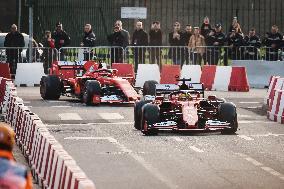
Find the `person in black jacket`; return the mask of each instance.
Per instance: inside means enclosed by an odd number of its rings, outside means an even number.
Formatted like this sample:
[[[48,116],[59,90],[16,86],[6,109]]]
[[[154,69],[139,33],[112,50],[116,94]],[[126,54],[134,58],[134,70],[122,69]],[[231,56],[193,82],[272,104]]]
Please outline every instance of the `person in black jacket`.
[[[229,58],[231,58],[233,60],[238,60],[242,59],[242,52],[240,48],[240,47],[244,45],[244,43],[243,34],[233,29],[231,33],[228,34],[228,45],[229,47],[228,52]]]
[[[135,69],[137,69],[138,64],[144,64],[145,62],[145,54],[146,50],[145,46],[149,45],[148,44],[148,35],[143,29],[143,25],[141,21],[138,21],[136,24],[136,29],[133,34],[132,39],[132,46],[139,46],[138,48],[134,48],[134,55]],[[142,46],[144,47],[139,47]]]
[[[7,63],[9,63],[10,71],[11,74],[16,74],[17,64],[19,62],[22,60],[21,55],[22,49],[20,48],[25,46],[25,43],[23,35],[17,31],[17,27],[14,23],[11,27],[11,32],[6,35],[4,43],[4,47],[13,47],[16,49],[7,49],[6,51],[7,59]]]
[[[96,37],[93,31],[92,32],[92,28],[91,24],[86,24],[84,28],[84,35],[82,41],[80,45],[82,46],[80,47],[94,47],[95,45]],[[84,60],[88,61],[88,60],[92,59],[93,55],[92,49],[84,49]]]
[[[125,37],[122,33],[119,27],[120,26],[115,26],[112,34],[108,35],[107,39],[110,45],[110,46],[123,47],[125,42]],[[117,48],[111,48],[111,63],[123,63],[123,49]]]
[[[206,44],[209,46],[211,46],[206,49],[206,59],[209,65],[217,65],[220,58],[221,51],[221,47],[224,46],[226,40],[226,36],[225,35],[222,31],[222,27],[221,24],[216,24],[215,27],[215,29],[210,32],[205,40],[206,40]]]
[[[280,60],[279,53],[279,49],[282,48],[283,44],[283,38],[282,34],[279,33],[278,26],[274,25],[273,25],[271,29],[271,32],[267,32],[265,37],[263,43],[267,48],[266,49],[266,60],[273,61],[275,61]]]
[[[245,47],[245,59],[252,60],[258,60],[258,53],[259,49],[261,46],[261,42],[260,38],[256,35],[256,32],[254,28],[253,28],[249,31],[249,35],[244,37]]]
[[[169,57],[172,58],[173,64],[177,65],[181,65],[183,63],[184,59],[184,52],[185,48],[184,47],[185,43],[184,39],[184,35],[181,31],[181,26],[179,22],[175,22],[174,25],[173,32],[169,33],[169,42],[170,46],[175,46],[171,48],[170,47],[169,53]],[[180,45],[180,49],[179,47]]]
[[[201,26],[201,34],[205,39],[207,38],[209,33],[213,30],[210,24],[210,21],[208,17],[206,16],[204,19],[204,20]]]
[[[162,32],[160,26],[160,22],[156,21],[154,21],[151,26],[151,28],[149,32],[149,46],[155,46],[157,47],[151,47],[150,55],[151,59],[151,63],[154,64],[154,63],[161,64],[161,49],[158,47],[157,46],[161,46],[162,44]]]
[[[52,37],[55,41],[55,48],[59,51],[60,48],[65,47],[69,45],[71,40],[69,35],[63,30],[63,27],[61,23],[59,21],[56,25],[56,30],[52,33]],[[60,59],[63,60],[64,60],[64,54],[65,54],[64,50],[61,50],[60,55]]]
[[[184,35],[184,40],[185,46],[188,46],[190,38],[192,35],[193,34],[192,27],[189,23],[187,26],[186,24]],[[184,52],[185,58],[186,65],[187,64],[191,63],[190,62],[190,55],[187,47]]]

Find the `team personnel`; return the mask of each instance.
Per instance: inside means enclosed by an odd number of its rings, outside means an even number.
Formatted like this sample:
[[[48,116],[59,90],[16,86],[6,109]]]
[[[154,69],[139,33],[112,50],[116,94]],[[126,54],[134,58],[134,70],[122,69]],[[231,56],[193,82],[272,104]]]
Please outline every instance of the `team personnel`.
[[[208,34],[212,31],[212,27],[211,27],[209,18],[206,16],[204,19],[203,24],[202,22],[200,34],[205,38],[207,38]]]
[[[181,30],[181,26],[179,22],[176,22],[174,23],[173,32],[169,33],[169,42],[170,46],[175,46],[175,47],[170,48],[169,53],[169,57],[172,58],[173,64],[178,65],[182,64],[184,56],[184,48],[182,48],[185,44],[184,40],[184,36]],[[180,46],[181,46],[180,48],[176,46]]]
[[[123,35],[121,30],[120,30],[119,26],[114,26],[113,31],[113,33],[109,35],[108,36],[107,38],[110,45],[110,46],[123,47],[125,40],[125,39]],[[122,63],[123,61],[123,49],[119,48],[111,48],[111,63]]]
[[[256,35],[256,32],[254,28],[253,28],[249,31],[249,35],[247,36],[245,36],[244,41],[246,47],[245,48],[245,59],[250,60],[257,60],[258,58],[258,53],[259,49],[261,46],[261,42],[260,38]]]
[[[117,20],[114,25],[114,26],[118,26],[119,28],[119,30],[123,36],[124,40],[123,42],[123,46],[124,48],[128,46],[129,46],[130,42],[130,35],[128,31],[122,28],[122,22],[121,20]]]
[[[206,44],[209,46],[206,51],[206,59],[208,64],[211,65],[217,65],[220,58],[221,52],[221,47],[224,46],[226,40],[226,36],[225,35],[222,31],[222,27],[221,24],[216,24],[215,27],[215,29],[211,31],[206,39]]]
[[[242,59],[242,51],[241,46],[245,45],[244,44],[244,41],[242,33],[239,32],[234,29],[233,29],[231,33],[228,34],[228,47],[229,45],[228,54],[229,58],[231,58],[233,60],[238,60]]]
[[[192,27],[189,23],[188,25],[186,25],[184,34],[184,38],[185,46],[188,46],[190,38],[191,37],[193,33],[192,32]],[[185,60],[186,64],[189,64],[190,60],[190,55],[188,49],[186,48],[184,53],[185,55]]]
[[[32,178],[30,172],[23,166],[15,162],[12,154],[12,150],[15,143],[14,139],[15,135],[14,131],[6,124],[4,123],[0,123],[0,188],[7,189],[32,189]]]
[[[91,24],[86,24],[84,27],[84,35],[82,41],[80,45],[82,47],[94,47],[95,45],[96,37],[92,29],[92,28]],[[92,50],[86,49],[84,49],[84,60],[85,60],[89,61],[88,60],[92,59],[92,58],[93,55]]]
[[[151,26],[151,28],[149,32],[149,46],[161,46],[162,44],[162,33],[160,23],[159,21],[154,21]],[[158,47],[152,47],[150,50],[151,63],[153,64],[155,63],[160,64],[161,62],[161,49]]]
[[[278,51],[283,45],[283,36],[279,32],[278,26],[274,25],[273,25],[271,29],[271,32],[266,33],[266,35],[264,39],[263,44],[267,47],[266,50],[266,60],[275,61],[279,60],[280,58],[278,52]]]

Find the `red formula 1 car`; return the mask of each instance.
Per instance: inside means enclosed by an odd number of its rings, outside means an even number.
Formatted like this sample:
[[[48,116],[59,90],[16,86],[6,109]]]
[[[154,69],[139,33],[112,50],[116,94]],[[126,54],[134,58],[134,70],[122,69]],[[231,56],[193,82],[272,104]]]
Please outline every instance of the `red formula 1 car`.
[[[135,128],[142,131],[146,135],[153,135],[162,130],[179,131],[202,131],[206,132],[215,131],[219,131],[223,134],[232,134],[237,131],[238,125],[236,107],[233,103],[226,102],[225,99],[219,99],[215,96],[209,96],[208,98],[204,98],[204,91],[203,84],[199,83],[185,83],[190,81],[190,79],[179,79],[178,81],[182,82],[182,85],[166,84],[158,84],[154,81],[146,81],[143,89],[144,95],[144,100],[141,100],[135,103],[134,110],[134,114]],[[156,95],[151,96],[154,90]]]
[[[99,104],[104,102],[113,103],[133,103],[139,99],[139,96],[127,79],[122,78],[116,76],[118,70],[112,69],[108,69],[102,68],[102,64],[94,61],[67,62],[62,61],[58,61],[53,63],[52,67],[48,76],[42,76],[40,84],[40,93],[42,98],[47,100],[52,99],[59,99],[61,95],[76,97],[82,100],[87,105]]]

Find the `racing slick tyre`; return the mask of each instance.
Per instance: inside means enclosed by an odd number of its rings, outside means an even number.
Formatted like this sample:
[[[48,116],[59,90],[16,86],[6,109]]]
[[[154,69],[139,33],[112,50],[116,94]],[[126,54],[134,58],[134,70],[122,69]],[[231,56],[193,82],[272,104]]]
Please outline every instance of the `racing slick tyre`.
[[[60,97],[62,90],[62,84],[58,76],[54,75],[47,75],[49,76],[44,76],[41,78],[40,85],[40,93],[42,98],[46,100],[58,100]]]
[[[151,128],[151,126],[159,121],[159,109],[157,105],[151,104],[147,104],[142,107],[142,121],[141,130],[143,134],[148,135],[156,135],[158,134],[158,130],[157,129]]]
[[[236,110],[236,106],[232,103],[230,103],[224,102],[226,103],[221,103],[218,108],[218,110],[220,121],[224,121],[230,123],[230,128],[227,128],[221,131],[221,134],[233,134],[237,131],[238,127],[237,114]]]
[[[134,125],[135,129],[140,130],[141,130],[141,122],[142,112],[142,108],[147,102],[143,100],[140,101],[135,103],[134,106]]]
[[[93,105],[93,99],[94,95],[102,96],[101,95],[102,91],[101,86],[99,82],[95,80],[87,80],[85,84],[85,88],[83,94],[83,102],[88,106]]]
[[[158,84],[158,82],[154,80],[148,80],[150,81],[145,81],[144,85],[143,86],[143,96],[148,95],[150,95],[154,96],[156,91],[156,84]]]

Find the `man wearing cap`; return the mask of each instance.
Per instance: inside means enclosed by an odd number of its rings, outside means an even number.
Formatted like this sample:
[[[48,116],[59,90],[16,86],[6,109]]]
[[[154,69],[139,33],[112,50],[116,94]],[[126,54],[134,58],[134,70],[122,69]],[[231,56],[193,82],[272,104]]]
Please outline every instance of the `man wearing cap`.
[[[200,30],[199,27],[194,27],[194,33],[190,38],[189,42],[188,47],[190,51],[190,56],[192,60],[194,65],[198,64],[201,65],[202,58],[205,51],[205,41],[204,37],[200,34]]]
[[[220,23],[215,25],[215,29],[211,31],[206,39],[206,44],[209,46],[206,51],[206,59],[208,64],[211,65],[217,65],[220,57],[221,51],[221,47],[224,46],[226,40],[226,36],[225,35],[222,31],[222,27]]]
[[[63,47],[65,47],[69,45],[70,43],[70,37],[63,29],[62,23],[61,22],[57,22],[56,25],[56,29],[52,34],[52,39],[56,40],[55,41],[55,48],[58,50]],[[60,58],[61,60],[64,59],[64,51],[61,51],[60,54],[61,57]]]
[[[0,188],[7,189],[11,188],[24,189],[31,189],[32,187],[32,178],[30,172],[23,166],[15,162],[12,154],[12,150],[15,142],[14,140],[15,134],[14,132],[7,124],[0,122]]]
[[[245,59],[252,60],[257,60],[258,58],[258,53],[259,49],[261,46],[261,42],[260,38],[256,35],[256,32],[254,28],[253,28],[249,31],[249,35],[244,37],[246,38],[244,39],[245,43]]]

